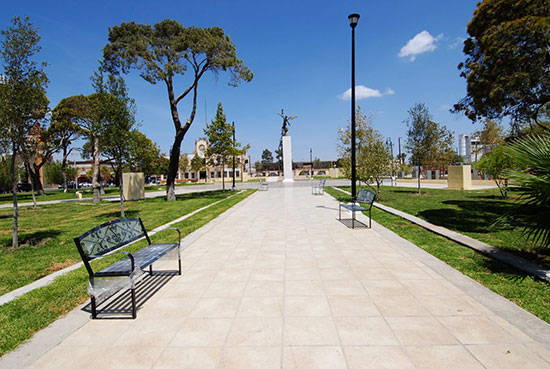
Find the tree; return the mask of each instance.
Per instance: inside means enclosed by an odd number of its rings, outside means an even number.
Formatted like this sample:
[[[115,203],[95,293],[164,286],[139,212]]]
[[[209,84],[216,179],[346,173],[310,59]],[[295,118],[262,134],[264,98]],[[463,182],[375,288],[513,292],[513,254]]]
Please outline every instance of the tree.
[[[504,144],[494,148],[493,148],[491,152],[484,155],[479,161],[475,163],[475,167],[487,174],[494,180],[500,192],[503,199],[507,199],[508,187],[508,179],[504,172],[515,167],[516,165],[515,161],[510,156],[506,154],[506,148]]]
[[[129,97],[125,82],[122,77],[116,77],[112,74],[108,74],[106,79],[101,66],[95,73],[92,80],[103,101],[102,107],[105,121],[100,143],[102,154],[114,163],[114,167],[119,183],[119,193],[121,208],[121,219],[124,215],[123,176],[122,177],[123,167],[129,156],[130,144],[130,132],[135,122],[135,105],[134,100]]]
[[[233,134],[233,127],[227,122],[221,102],[218,105],[216,115],[212,122],[205,127],[204,132],[208,139],[209,145],[206,151],[206,156],[211,165],[222,165],[222,188],[225,192],[225,163],[234,152],[233,148],[234,148],[232,136]]]
[[[391,155],[388,151],[384,142],[383,137],[373,126],[373,115],[368,116],[362,113],[359,106],[356,113],[356,177],[358,181],[366,182],[368,184],[376,184],[376,189],[377,197],[380,198],[380,188],[383,179],[382,177],[390,172],[392,159]],[[346,177],[351,179],[351,126],[349,123],[345,130],[340,130],[339,137],[338,148],[340,156],[340,160]]]
[[[72,179],[76,178],[77,172],[77,168],[70,166],[63,168],[63,163],[60,161],[52,161],[44,166],[44,173],[46,178],[49,183],[56,184],[63,184],[67,178],[72,178]]]
[[[262,152],[261,161],[261,163],[265,166],[266,166],[273,163],[273,156],[270,150],[266,149]]]
[[[523,235],[534,244],[545,248],[550,246],[550,134],[541,134],[543,135],[526,136],[517,140],[507,147],[505,151],[514,161],[522,165],[523,170],[515,169],[510,170],[505,173],[518,188],[520,194],[519,205],[514,211],[501,217],[498,222],[510,224],[514,226],[519,225],[523,227]]]
[[[38,28],[31,23],[29,18],[14,17],[11,22],[12,26],[0,32],[3,37],[0,50],[0,55],[5,77],[0,85],[0,136],[9,144],[11,151],[11,172],[13,199],[13,228],[12,247],[19,247],[18,232],[18,217],[16,160],[25,148],[27,138],[38,120],[43,119],[47,111],[49,102],[46,96],[45,90],[48,83],[48,79],[44,70],[46,62],[38,63],[31,59],[41,50],[39,45],[40,37],[38,33]]]
[[[79,136],[79,127],[70,119],[75,115],[72,111],[73,108],[66,99],[62,99],[52,111],[52,120],[50,125],[48,134],[54,145],[58,146],[62,151],[61,169],[62,181],[64,192],[68,192],[67,178],[75,178],[66,172],[71,168],[67,165],[69,155],[73,151],[72,144]]]
[[[440,168],[444,167],[452,162],[455,153],[453,149],[453,133],[445,127],[433,122],[432,117],[427,107],[423,103],[418,103],[408,110],[409,117],[404,122],[407,126],[407,137],[406,149],[411,155],[411,163],[418,165],[418,193],[421,193],[420,180],[420,171],[421,165],[438,167]]]
[[[547,0],[486,0],[479,3],[466,29],[470,36],[464,43],[465,61],[458,65],[461,75],[467,82],[467,96],[454,106],[454,112],[464,112],[470,119],[487,118],[494,119],[510,116],[515,120],[527,122],[531,121],[538,122],[541,111],[550,101],[550,22],[550,8]]]
[[[200,157],[199,155],[195,154],[190,163],[191,168],[194,172],[198,174],[197,177],[198,179],[200,176],[200,171],[204,169],[205,169],[205,159]],[[206,176],[205,178],[205,183],[206,181]]]
[[[129,144],[127,164],[130,170],[136,172],[143,172],[145,176],[157,174],[165,174],[167,169],[166,170],[162,169],[165,158],[163,157],[159,147],[150,139],[146,135],[135,129],[129,132]]]
[[[166,192],[168,201],[175,201],[174,185],[179,165],[181,144],[185,135],[195,118],[197,103],[197,96],[199,80],[209,70],[216,74],[222,71],[229,71],[231,75],[230,85],[236,86],[243,80],[248,82],[252,80],[253,74],[237,57],[235,45],[220,27],[206,28],[184,27],[175,20],[166,19],[152,26],[132,22],[109,28],[109,42],[104,49],[104,59],[112,71],[121,71],[127,74],[132,68],[140,70],[142,78],[152,84],[162,81],[166,84],[172,120],[175,128],[175,135],[171,150]],[[192,71],[191,81],[185,89],[177,96],[173,77],[178,74],[184,75],[188,68]],[[182,124],[178,110],[178,103],[191,93],[192,96],[192,107],[188,119]]]

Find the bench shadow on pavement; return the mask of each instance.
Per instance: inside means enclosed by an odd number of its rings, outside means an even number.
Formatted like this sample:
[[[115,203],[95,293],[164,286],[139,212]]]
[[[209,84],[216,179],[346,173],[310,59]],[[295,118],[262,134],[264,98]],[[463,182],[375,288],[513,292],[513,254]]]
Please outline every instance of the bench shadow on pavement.
[[[369,227],[367,225],[356,219],[353,223],[353,228],[352,225],[352,219],[335,219],[340,222],[349,228],[352,229],[352,228],[357,229],[369,229]]]
[[[136,306],[138,310],[164,286],[174,277],[178,275],[178,271],[155,271],[152,276],[147,273],[141,280],[136,283]],[[102,319],[133,319],[127,315],[132,313],[132,307],[130,295],[127,289],[117,293],[100,304],[97,310],[99,316],[100,314]],[[91,314],[91,304],[89,301],[81,310]]]

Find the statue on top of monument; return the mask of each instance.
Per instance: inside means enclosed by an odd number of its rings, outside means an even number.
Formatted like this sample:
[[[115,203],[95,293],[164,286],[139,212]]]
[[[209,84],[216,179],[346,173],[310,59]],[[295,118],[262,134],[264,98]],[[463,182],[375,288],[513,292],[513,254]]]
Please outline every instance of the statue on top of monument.
[[[284,108],[283,110],[282,108],[281,113],[277,114],[283,118],[283,124],[281,134],[283,136],[287,136],[288,130],[288,128],[290,125],[289,121],[293,119],[297,118],[297,116],[288,117],[288,116],[284,114]]]

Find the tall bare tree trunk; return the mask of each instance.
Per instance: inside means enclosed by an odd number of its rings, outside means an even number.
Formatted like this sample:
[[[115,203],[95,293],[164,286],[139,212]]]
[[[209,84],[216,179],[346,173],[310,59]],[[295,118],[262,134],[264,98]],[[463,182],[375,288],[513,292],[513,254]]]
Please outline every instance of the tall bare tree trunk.
[[[119,163],[117,170],[119,178],[119,189],[121,208],[121,218],[123,218],[125,217],[124,210],[124,204],[123,185],[123,180],[122,169],[122,165]]]
[[[222,191],[225,191],[225,159],[222,159],[222,174],[221,172],[222,178]]]
[[[99,167],[99,149],[98,145],[99,141],[98,137],[93,137],[93,172],[92,176],[93,198],[93,203],[95,204],[101,201],[100,189],[100,185],[98,181]]]
[[[18,240],[18,212],[17,189],[16,166],[16,149],[15,144],[12,147],[11,170],[12,183],[13,205],[13,226],[12,247],[16,249],[19,245]]]
[[[66,169],[67,165],[67,159],[69,154],[66,147],[63,148],[63,153],[61,170],[62,174],[63,182],[64,193],[66,193],[68,190],[67,179]]]

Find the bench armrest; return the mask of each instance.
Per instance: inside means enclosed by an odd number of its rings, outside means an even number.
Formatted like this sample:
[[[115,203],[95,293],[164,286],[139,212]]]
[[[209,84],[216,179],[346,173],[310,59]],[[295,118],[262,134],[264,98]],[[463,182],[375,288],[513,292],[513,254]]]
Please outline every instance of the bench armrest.
[[[178,234],[178,247],[180,246],[181,242],[181,232],[178,228],[174,227],[169,227],[164,229],[163,229],[156,233],[158,233],[167,230],[176,230]]]
[[[133,272],[135,269],[135,260],[133,255],[129,252],[121,250],[118,251],[114,253],[122,253],[124,254],[130,259],[131,263],[131,271]]]

